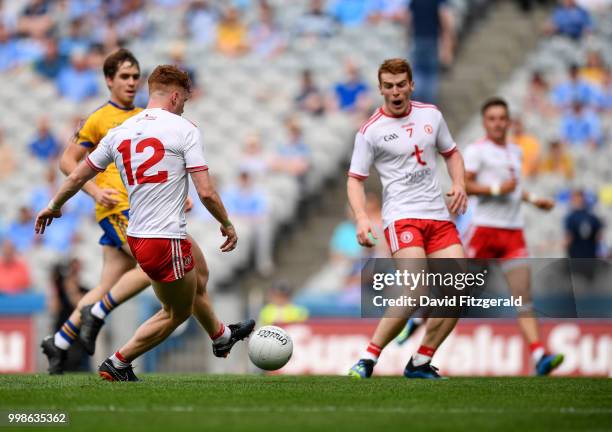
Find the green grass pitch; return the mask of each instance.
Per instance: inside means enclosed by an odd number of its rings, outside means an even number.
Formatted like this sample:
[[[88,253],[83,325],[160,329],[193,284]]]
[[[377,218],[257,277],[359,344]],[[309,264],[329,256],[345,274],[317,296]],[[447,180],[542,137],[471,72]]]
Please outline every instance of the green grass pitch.
[[[55,410],[68,412],[70,426],[48,428],[44,430],[113,431],[156,431],[175,432],[185,430],[212,431],[317,431],[389,431],[446,430],[547,431],[612,430],[612,380],[603,378],[453,378],[446,380],[409,380],[399,377],[374,378],[362,381],[341,377],[238,376],[182,375],[141,375],[142,383],[107,383],[92,375],[75,374],[56,377],[41,375],[19,376],[0,376],[0,412],[36,412]],[[0,431],[41,429],[29,427],[7,428],[3,420]]]

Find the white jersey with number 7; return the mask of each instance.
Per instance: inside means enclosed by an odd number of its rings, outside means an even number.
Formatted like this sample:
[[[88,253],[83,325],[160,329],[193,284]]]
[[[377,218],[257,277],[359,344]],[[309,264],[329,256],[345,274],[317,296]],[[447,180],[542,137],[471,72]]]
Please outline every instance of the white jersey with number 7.
[[[127,232],[129,236],[141,238],[163,238],[182,239],[186,238],[186,224],[184,206],[188,191],[188,173],[208,169],[204,156],[200,133],[197,127],[184,118],[159,108],[145,110],[110,131],[86,160],[90,167],[101,172],[112,162],[116,164],[128,192],[130,207],[129,220]]]

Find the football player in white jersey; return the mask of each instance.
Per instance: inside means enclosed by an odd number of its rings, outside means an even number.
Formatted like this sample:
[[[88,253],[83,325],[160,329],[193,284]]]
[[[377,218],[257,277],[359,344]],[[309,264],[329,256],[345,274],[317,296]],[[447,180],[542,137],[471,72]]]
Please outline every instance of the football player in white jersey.
[[[366,247],[373,247],[376,236],[365,211],[364,180],[368,177],[370,168],[373,163],[380,176],[383,188],[383,221],[386,238],[398,268],[408,265],[400,259],[437,258],[464,258],[465,254],[457,230],[448,213],[463,214],[467,206],[463,160],[439,110],[434,106],[409,100],[415,85],[409,63],[403,59],[388,59],[379,67],[378,75],[380,92],[384,99],[384,104],[357,132],[347,185],[348,198],[356,218],[358,243]],[[430,364],[436,350],[455,326],[457,318],[430,318],[422,344],[406,366],[404,376],[411,378],[439,378],[436,368]],[[360,378],[369,378],[382,350],[402,329],[408,316],[418,308],[405,307],[402,312],[405,317],[391,316],[387,313],[380,321],[362,358],[350,370],[348,375]],[[452,184],[446,203],[436,176],[436,153],[444,157]]]
[[[513,295],[523,297],[523,306],[518,312],[518,322],[524,337],[529,345],[537,375],[547,375],[563,362],[563,354],[549,354],[541,341],[539,327],[532,308],[530,288],[530,270],[521,259],[529,256],[523,232],[524,223],[521,208],[523,202],[528,202],[540,209],[548,211],[554,207],[554,201],[540,197],[526,191],[521,183],[522,152],[518,146],[507,139],[510,126],[510,114],[507,102],[500,98],[491,98],[484,103],[481,110],[483,124],[486,134],[485,138],[467,147],[465,151],[466,185],[468,194],[478,196],[478,203],[475,209],[472,222],[465,239],[468,258],[497,259],[505,260],[502,265],[508,284]]]
[[[175,66],[158,66],[149,77],[150,100],[146,109],[109,132],[96,149],[68,177],[47,208],[38,214],[35,230],[42,234],[55,217],[61,217],[61,206],[89,180],[113,161],[118,167],[129,194],[130,216],[127,232],[130,249],[139,264],[153,282],[153,286],[163,308],[139,328],[131,339],[100,366],[99,375],[111,381],[138,381],[130,365],[133,360],[160,343],[191,315],[198,290],[191,243],[187,238],[184,205],[187,195],[189,172],[202,203],[221,224],[220,231],[227,240],[220,246],[223,253],[235,249],[237,236],[223,205],[210,180],[203,154],[199,129],[181,116],[184,105],[190,94],[190,82],[187,74]],[[229,352],[234,343],[247,337],[253,329],[255,323],[251,319],[238,329],[225,328],[217,349]]]

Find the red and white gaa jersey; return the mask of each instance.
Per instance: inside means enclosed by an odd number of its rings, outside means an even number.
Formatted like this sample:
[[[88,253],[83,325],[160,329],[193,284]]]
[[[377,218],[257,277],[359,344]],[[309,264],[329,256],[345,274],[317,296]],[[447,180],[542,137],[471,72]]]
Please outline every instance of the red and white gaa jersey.
[[[484,139],[476,143],[469,145],[464,152],[464,157],[466,172],[476,173],[476,182],[486,186],[491,186],[495,184],[500,184],[514,177],[517,181],[517,186],[514,191],[509,194],[496,196],[481,195],[477,196],[477,204],[475,208],[472,224],[478,226],[492,227],[510,229],[517,229],[522,228],[524,223],[521,211],[522,197],[521,172],[522,151],[518,145],[508,142],[504,145],[497,144],[487,139]]]
[[[367,178],[373,163],[380,176],[383,188],[383,223],[385,228],[395,221],[409,218],[447,221],[451,219],[441,192],[441,188],[436,176],[436,152],[446,157],[458,150],[441,113],[435,106],[412,101],[407,115],[395,117],[387,114],[381,108],[364,124],[356,135],[349,176],[361,179]]]
[[[127,232],[129,236],[141,238],[163,238],[184,239],[186,235],[186,224],[184,206],[188,191],[188,182],[187,173],[208,169],[204,156],[200,133],[197,127],[182,117],[159,108],[145,110],[110,131],[91,154],[87,157],[87,162],[94,170],[103,171],[111,162],[115,163],[128,192],[130,207],[129,220]]]

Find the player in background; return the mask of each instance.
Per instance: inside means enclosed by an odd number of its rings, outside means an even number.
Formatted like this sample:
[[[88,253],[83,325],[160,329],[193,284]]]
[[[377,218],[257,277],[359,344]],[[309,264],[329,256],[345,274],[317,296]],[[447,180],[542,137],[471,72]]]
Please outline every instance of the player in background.
[[[373,247],[376,235],[367,216],[364,180],[368,177],[370,168],[374,164],[380,176],[383,188],[383,222],[386,238],[398,268],[406,267],[405,258],[464,258],[464,251],[457,231],[448,213],[464,213],[467,205],[463,160],[440,112],[436,107],[409,100],[414,86],[410,64],[402,59],[389,59],[382,64],[378,72],[379,88],[385,104],[361,127],[356,137],[347,186],[348,198],[356,219],[358,243],[366,247]],[[457,317],[429,319],[428,327],[421,346],[405,367],[404,376],[411,378],[439,378],[436,368],[430,364],[436,350],[455,326]],[[362,358],[350,369],[349,375],[360,378],[369,378],[384,347],[402,330],[407,318],[416,308],[406,308],[402,311],[407,317],[392,317],[387,314],[380,321]],[[436,174],[436,152],[444,157],[453,184],[447,195],[450,200],[447,208]]]
[[[478,197],[478,203],[475,209],[471,226],[466,234],[467,253],[469,258],[493,259],[497,258],[506,261],[501,264],[509,287],[514,296],[523,296],[523,306],[518,312],[518,324],[529,346],[537,375],[547,375],[563,362],[563,354],[549,354],[541,341],[538,323],[534,315],[530,289],[530,269],[521,259],[529,257],[523,231],[524,223],[521,209],[523,201],[529,203],[540,209],[548,211],[554,207],[554,201],[531,194],[523,188],[521,181],[521,171],[522,155],[520,148],[508,139],[510,124],[510,114],[507,102],[500,98],[491,98],[484,103],[481,110],[483,124],[486,134],[484,139],[467,147],[465,151],[466,179],[467,193]]]
[[[140,292],[151,284],[149,277],[138,267],[127,244],[126,231],[129,214],[129,206],[126,189],[115,166],[111,164],[104,173],[99,174],[93,181],[88,181],[83,189],[96,200],[96,218],[104,233],[100,240],[103,250],[103,266],[100,284],[84,296],[62,328],[55,335],[46,337],[41,344],[44,353],[48,358],[50,374],[62,374],[67,350],[77,338],[90,355],[94,353],[96,337],[109,313],[120,304]],[[143,109],[132,106],[140,78],[140,71],[137,59],[127,49],[120,49],[107,57],[103,67],[106,83],[110,92],[110,101],[91,114],[79,131],[75,141],[69,144],[60,162],[60,168],[68,176],[87,154],[94,149],[111,128],[118,126],[125,120],[139,113]],[[198,278],[198,291],[193,312],[213,341],[213,351],[217,357],[226,357],[230,351],[218,344],[226,338],[219,339],[226,327],[215,315],[206,291],[208,270],[204,256],[199,247],[194,242],[193,251]],[[230,324],[229,331],[239,329],[242,324]],[[190,207],[189,199],[187,205],[187,211]]]
[[[48,357],[50,374],[63,374],[63,364],[68,348],[78,337],[81,324],[81,307],[94,303],[102,299],[123,274],[135,267],[135,262],[127,252],[125,241],[125,230],[127,226],[129,207],[127,192],[121,181],[119,174],[115,166],[111,164],[106,171],[84,185],[83,190],[96,201],[96,219],[103,231],[100,243],[103,249],[103,263],[100,283],[83,297],[69,318],[55,335],[46,337],[41,344],[44,354]],[[106,84],[110,92],[110,100],[89,116],[77,134],[75,140],[68,145],[60,160],[60,168],[65,175],[70,175],[87,154],[95,148],[108,131],[140,112],[141,108],[134,107],[133,103],[140,78],[140,69],[138,61],[131,52],[125,49],[119,49],[107,57],[103,65],[103,71]],[[112,299],[106,298],[107,303],[115,303]]]
[[[157,66],[148,79],[150,103],[145,110],[112,130],[66,180],[46,209],[40,212],[36,221],[36,231],[42,234],[55,217],[61,217],[61,206],[99,172],[103,172],[109,164],[115,163],[128,190],[131,216],[126,233],[130,249],[141,267],[153,282],[153,288],[163,308],[139,327],[134,336],[100,366],[99,373],[105,379],[112,381],[138,381],[131,367],[132,361],[164,340],[192,314],[197,290],[197,279],[191,241],[186,237],[185,202],[188,190],[187,174],[189,173],[202,202],[221,225],[220,230],[226,241],[220,246],[223,253],[235,249],[237,236],[223,205],[209,178],[207,165],[204,158],[199,129],[181,116],[185,103],[190,94],[190,81],[187,73],[173,66]],[[246,338],[254,328],[254,321],[250,320],[237,331],[224,330],[225,344]]]
[[[523,188],[521,181],[522,154],[520,148],[508,140],[508,131],[510,127],[510,117],[509,108],[506,101],[500,98],[491,98],[484,103],[481,110],[483,124],[486,134],[485,138],[467,147],[465,151],[466,183],[468,194],[478,196],[478,201],[470,228],[466,232],[467,253],[469,258],[486,259],[499,259],[504,261],[501,266],[512,294],[523,297],[524,305],[518,312],[518,324],[531,352],[537,375],[547,375],[563,362],[563,354],[549,354],[541,341],[538,323],[534,315],[530,289],[530,269],[520,260],[529,257],[523,230],[524,225],[521,208],[523,202],[527,202],[546,212],[554,207],[554,201],[536,196]],[[402,343],[423,323],[411,318],[406,325],[399,343]]]

